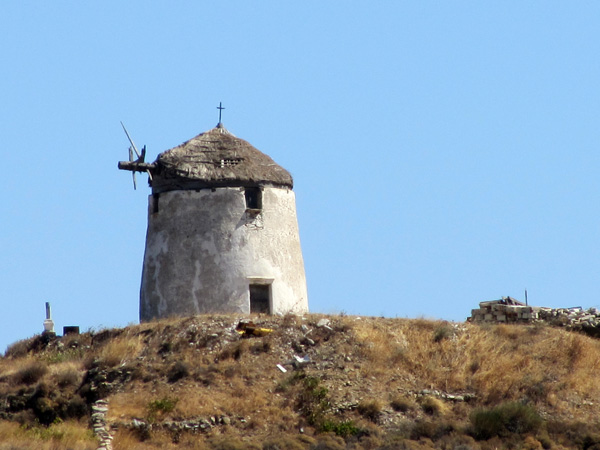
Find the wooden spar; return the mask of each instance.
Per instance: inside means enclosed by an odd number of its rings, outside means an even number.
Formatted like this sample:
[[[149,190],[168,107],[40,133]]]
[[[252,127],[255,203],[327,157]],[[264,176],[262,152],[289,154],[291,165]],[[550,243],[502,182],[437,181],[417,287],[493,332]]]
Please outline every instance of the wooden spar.
[[[147,172],[150,174],[155,169],[155,165],[152,163],[146,163],[134,161],[118,161],[118,168],[121,170],[126,170],[136,172]]]

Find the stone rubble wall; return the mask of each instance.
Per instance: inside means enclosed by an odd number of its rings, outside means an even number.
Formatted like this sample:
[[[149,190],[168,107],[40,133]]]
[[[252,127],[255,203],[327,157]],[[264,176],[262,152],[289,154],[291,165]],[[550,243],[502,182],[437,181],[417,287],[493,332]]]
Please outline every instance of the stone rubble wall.
[[[596,308],[592,308],[585,310],[581,307],[569,308],[554,308],[502,304],[498,303],[482,302],[480,308],[471,310],[471,316],[466,320],[476,323],[486,322],[493,323],[536,323],[543,322],[554,325],[577,329],[586,328],[596,328],[600,333],[600,310]]]
[[[96,450],[112,450],[112,439],[113,439],[106,422],[106,415],[108,411],[108,402],[105,400],[97,400],[92,406],[92,411],[91,420],[94,433],[99,441],[99,446]]]

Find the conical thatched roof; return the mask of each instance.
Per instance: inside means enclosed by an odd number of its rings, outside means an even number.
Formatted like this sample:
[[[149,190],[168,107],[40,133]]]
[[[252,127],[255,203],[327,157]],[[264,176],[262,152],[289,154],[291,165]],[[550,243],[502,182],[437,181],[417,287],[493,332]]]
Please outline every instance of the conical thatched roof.
[[[194,189],[206,187],[274,185],[293,187],[293,181],[291,175],[268,156],[259,151],[246,141],[236,137],[220,124],[214,128],[195,137],[174,148],[160,154],[154,164],[152,187],[154,193],[177,189]]]

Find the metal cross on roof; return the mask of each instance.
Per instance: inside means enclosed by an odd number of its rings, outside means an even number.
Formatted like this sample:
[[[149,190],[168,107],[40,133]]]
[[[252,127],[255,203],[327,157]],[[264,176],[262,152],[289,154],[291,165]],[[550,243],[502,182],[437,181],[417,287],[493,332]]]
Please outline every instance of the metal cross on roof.
[[[221,116],[222,110],[226,109],[223,107],[222,106],[222,102],[220,102],[218,107],[216,108],[219,109],[219,122],[217,123],[221,123]]]

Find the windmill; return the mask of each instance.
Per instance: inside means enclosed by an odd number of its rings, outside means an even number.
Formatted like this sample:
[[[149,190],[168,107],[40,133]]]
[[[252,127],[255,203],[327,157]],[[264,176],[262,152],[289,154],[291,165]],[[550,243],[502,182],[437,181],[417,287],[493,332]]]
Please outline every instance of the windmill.
[[[127,137],[131,145],[128,150],[129,152],[129,162],[121,161],[118,165],[119,169],[132,171],[132,175],[134,190],[137,188],[136,177],[136,172],[147,172],[150,181],[152,181],[152,176],[151,169],[155,166],[145,163],[146,146],[143,147],[140,154],[134,142],[130,136],[122,121],[120,122]],[[134,153],[137,158],[134,161]]]

